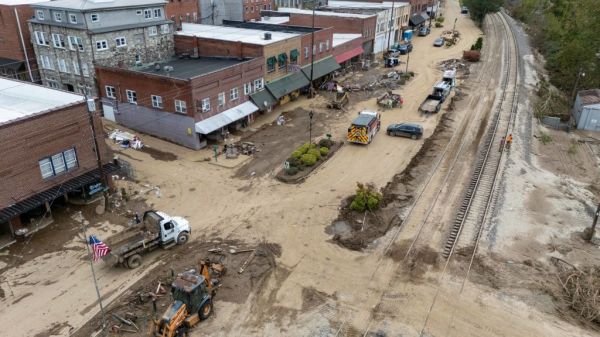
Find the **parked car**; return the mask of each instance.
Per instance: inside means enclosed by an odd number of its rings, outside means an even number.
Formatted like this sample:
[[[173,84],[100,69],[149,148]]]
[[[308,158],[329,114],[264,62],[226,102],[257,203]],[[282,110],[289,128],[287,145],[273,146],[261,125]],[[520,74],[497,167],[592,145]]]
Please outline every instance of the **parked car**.
[[[468,14],[469,12],[469,10],[467,6],[462,6],[461,9],[461,14]]]
[[[407,123],[401,123],[399,124],[392,124],[388,126],[387,131],[387,135],[392,136],[408,137],[412,139],[417,139],[421,138],[423,134],[423,127],[417,124]]]
[[[430,28],[427,26],[423,26],[419,28],[418,35],[421,36],[425,36],[429,34],[430,32]]]
[[[433,45],[436,47],[440,47],[444,45],[444,39],[440,37],[439,37],[435,39]]]
[[[402,56],[403,55],[409,53],[412,51],[413,47],[412,43],[405,43],[407,44],[403,44],[398,47],[398,50]]]

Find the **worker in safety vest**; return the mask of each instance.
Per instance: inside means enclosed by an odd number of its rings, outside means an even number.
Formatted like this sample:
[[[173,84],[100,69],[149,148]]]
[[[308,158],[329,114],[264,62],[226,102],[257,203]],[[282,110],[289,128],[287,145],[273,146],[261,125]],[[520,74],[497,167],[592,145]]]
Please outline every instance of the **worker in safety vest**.
[[[513,139],[513,138],[512,134],[509,134],[506,139],[506,146],[509,150],[510,149]]]

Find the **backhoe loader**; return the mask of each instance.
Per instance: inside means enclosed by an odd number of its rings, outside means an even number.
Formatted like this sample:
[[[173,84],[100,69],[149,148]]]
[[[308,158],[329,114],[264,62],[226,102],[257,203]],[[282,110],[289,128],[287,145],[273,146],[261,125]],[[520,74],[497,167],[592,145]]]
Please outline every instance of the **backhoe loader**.
[[[150,330],[149,336],[156,337],[183,337],[188,336],[188,331],[193,327],[201,320],[205,320],[212,314],[213,308],[213,304],[212,300],[217,290],[220,285],[218,280],[211,280],[211,271],[219,273],[223,271],[224,267],[220,264],[212,263],[208,260],[200,262],[200,271],[190,270],[179,274],[171,286],[171,292],[173,299],[173,303],[169,306],[161,317],[154,320]]]

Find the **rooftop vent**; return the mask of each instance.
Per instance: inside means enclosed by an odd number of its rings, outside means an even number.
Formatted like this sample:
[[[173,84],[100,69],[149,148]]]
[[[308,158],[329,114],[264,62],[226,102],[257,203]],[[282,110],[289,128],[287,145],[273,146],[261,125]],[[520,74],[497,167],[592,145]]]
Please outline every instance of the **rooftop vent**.
[[[159,63],[155,63],[154,66],[154,70],[156,71],[160,71],[161,69],[161,65]]]
[[[272,38],[272,34],[270,32],[266,32],[265,34],[264,32],[264,40],[271,40]]]

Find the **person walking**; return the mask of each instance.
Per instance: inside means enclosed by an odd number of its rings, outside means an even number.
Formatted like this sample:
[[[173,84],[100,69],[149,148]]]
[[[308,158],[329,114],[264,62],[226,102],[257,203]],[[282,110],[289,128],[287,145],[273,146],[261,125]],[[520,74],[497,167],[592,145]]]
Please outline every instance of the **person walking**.
[[[499,153],[500,152],[502,152],[504,148],[505,144],[505,137],[502,137],[500,141]]]

